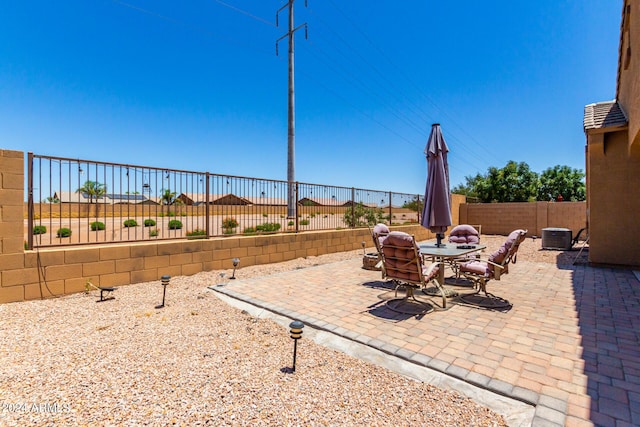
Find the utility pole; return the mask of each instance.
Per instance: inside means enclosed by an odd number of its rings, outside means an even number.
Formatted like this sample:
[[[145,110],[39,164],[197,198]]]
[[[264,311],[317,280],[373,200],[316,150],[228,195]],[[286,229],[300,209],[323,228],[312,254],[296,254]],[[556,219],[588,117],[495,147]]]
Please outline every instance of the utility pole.
[[[305,28],[305,38],[308,38],[308,28],[306,23],[302,24],[298,27],[294,27],[294,4],[295,0],[289,0],[288,3],[279,9],[276,14],[276,26],[278,26],[278,14],[287,7],[289,10],[289,28],[288,32],[276,41],[276,55],[278,55],[278,45],[279,41],[287,37],[289,38],[288,43],[288,151],[287,172],[288,190],[287,217],[290,219],[295,218],[296,204],[297,200],[295,188],[295,102],[294,79],[294,32],[303,27]],[[305,8],[307,5],[307,0],[305,0]]]

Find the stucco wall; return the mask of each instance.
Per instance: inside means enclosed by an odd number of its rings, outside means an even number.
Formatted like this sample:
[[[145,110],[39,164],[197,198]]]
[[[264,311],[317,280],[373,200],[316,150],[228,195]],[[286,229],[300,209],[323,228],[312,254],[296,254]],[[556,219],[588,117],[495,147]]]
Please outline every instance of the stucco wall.
[[[629,120],[629,145],[640,145],[640,80],[638,77],[640,74],[640,0],[627,0],[624,7],[630,6],[631,13],[627,14],[624,18],[626,21],[624,26],[622,27],[620,57],[619,63],[618,92],[617,97],[619,102],[622,106]]]
[[[590,261],[596,263],[640,266],[640,239],[636,238],[640,235],[640,222],[638,212],[640,212],[640,148],[636,143],[629,153],[627,131],[613,133],[588,135],[588,159],[589,183],[588,190],[590,217]]]

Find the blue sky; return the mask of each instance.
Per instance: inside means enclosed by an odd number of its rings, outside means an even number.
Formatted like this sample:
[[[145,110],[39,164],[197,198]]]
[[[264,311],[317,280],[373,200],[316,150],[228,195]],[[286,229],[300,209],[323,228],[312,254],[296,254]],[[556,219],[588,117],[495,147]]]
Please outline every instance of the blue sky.
[[[423,151],[433,122],[440,123],[448,144],[451,186],[464,182],[464,177],[486,172],[489,166],[502,167],[510,160],[527,162],[536,173],[558,164],[584,170],[583,105],[614,98],[621,0],[457,1],[405,0],[401,1],[323,0],[295,1],[296,25],[308,23],[308,41],[303,30],[296,32],[296,180],[303,182],[415,193],[423,193],[427,172]],[[280,13],[280,27],[274,27],[276,11],[287,3],[282,0],[126,0],[0,1],[0,148],[65,157],[283,180],[287,178],[287,40],[281,40],[277,57],[274,42],[287,31],[287,12]]]

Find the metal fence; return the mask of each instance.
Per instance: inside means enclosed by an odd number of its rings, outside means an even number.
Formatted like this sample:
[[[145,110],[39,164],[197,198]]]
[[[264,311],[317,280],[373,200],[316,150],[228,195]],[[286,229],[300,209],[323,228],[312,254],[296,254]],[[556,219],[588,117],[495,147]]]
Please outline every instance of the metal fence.
[[[28,248],[54,246],[191,238],[207,238],[217,236],[246,235],[362,227],[378,222],[398,224],[418,222],[423,199],[420,195],[264,179],[160,168],[37,155],[28,153],[28,215],[25,233]],[[287,206],[290,194],[294,201],[293,216]]]

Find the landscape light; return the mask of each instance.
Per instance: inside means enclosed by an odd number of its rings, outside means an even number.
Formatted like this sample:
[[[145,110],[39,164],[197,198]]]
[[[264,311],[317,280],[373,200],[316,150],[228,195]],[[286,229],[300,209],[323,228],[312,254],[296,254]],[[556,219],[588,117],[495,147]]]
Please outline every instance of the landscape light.
[[[231,279],[235,279],[235,273],[236,269],[239,264],[240,260],[239,258],[233,258],[232,261],[234,267],[232,277],[229,278]]]
[[[304,328],[304,324],[300,321],[294,321],[289,325],[290,329],[290,333],[291,337],[294,341],[293,364],[292,368],[292,372],[295,372],[296,364],[297,342],[301,337],[302,333],[302,329]]]
[[[159,305],[155,307],[157,308],[163,308],[165,305],[165,303],[166,289],[170,282],[170,278],[172,278],[168,275],[165,275],[161,277],[161,284],[163,287],[163,294],[162,303]]]

